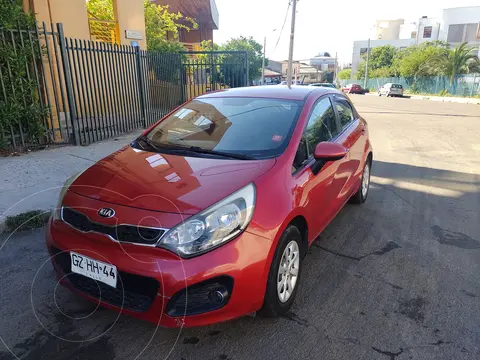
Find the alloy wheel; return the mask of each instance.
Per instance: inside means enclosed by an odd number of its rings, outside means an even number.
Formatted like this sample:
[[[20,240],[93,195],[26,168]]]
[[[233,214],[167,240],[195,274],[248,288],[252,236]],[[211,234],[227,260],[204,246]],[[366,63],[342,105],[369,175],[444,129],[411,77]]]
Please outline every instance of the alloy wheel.
[[[365,199],[367,196],[369,190],[370,176],[370,165],[367,163],[364,169],[362,180],[362,197]]]
[[[292,240],[286,246],[281,258],[277,278],[277,292],[279,300],[283,303],[288,301],[294,291],[298,279],[300,262],[300,250],[297,242]]]

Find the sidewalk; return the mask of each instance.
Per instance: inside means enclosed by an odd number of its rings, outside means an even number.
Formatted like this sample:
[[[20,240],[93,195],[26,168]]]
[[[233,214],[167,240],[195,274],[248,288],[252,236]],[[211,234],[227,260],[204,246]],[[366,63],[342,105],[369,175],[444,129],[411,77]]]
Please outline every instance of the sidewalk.
[[[460,103],[480,105],[480,98],[453,97],[443,97],[431,95],[420,95],[408,94],[409,93],[405,94],[404,98],[407,98],[417,100],[426,100],[444,102]],[[371,96],[377,96],[379,95],[375,92],[373,93],[368,93],[364,95]]]
[[[462,103],[469,104],[475,104],[480,105],[480,98],[476,98],[454,97],[449,97],[431,96],[419,95],[415,95],[411,94],[413,95],[409,95],[411,99],[422,100],[438,101],[443,102]]]
[[[16,215],[31,210],[46,210],[53,209],[56,205],[61,187],[68,178],[90,166],[97,161],[128,144],[141,133],[139,132],[122,135],[112,139],[93,144],[87,147],[75,146],[48,149],[19,156],[0,158],[0,225],[7,216]]]

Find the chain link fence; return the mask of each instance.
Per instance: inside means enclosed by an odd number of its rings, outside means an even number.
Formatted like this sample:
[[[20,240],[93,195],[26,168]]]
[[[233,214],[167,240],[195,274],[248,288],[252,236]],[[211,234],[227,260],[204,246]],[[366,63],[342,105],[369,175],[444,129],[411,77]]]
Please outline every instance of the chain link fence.
[[[468,75],[459,75],[454,78],[452,83],[449,78],[444,76],[430,77],[417,77],[403,78],[399,77],[381,78],[376,78],[368,79],[366,88],[371,91],[378,91],[379,88],[388,83],[392,83],[401,84],[406,91],[413,93],[422,93],[436,95],[444,95],[448,94],[452,95],[465,97],[480,96],[480,74],[472,74]],[[341,80],[341,85],[344,86],[348,84],[357,83],[364,87],[364,80]]]

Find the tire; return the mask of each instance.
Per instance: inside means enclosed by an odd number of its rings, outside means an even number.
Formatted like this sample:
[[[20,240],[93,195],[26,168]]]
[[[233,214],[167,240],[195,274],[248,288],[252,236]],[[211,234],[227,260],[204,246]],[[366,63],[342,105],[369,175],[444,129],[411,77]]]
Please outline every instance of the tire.
[[[291,307],[296,296],[299,285],[299,281],[301,277],[302,263],[302,237],[300,232],[297,227],[290,225],[284,232],[281,237],[277,246],[272,262],[269,273],[263,307],[259,310],[259,315],[267,317],[274,317],[281,316],[287,313]],[[291,281],[286,280],[279,290],[276,289],[279,284],[278,280],[281,276],[284,280],[286,278],[279,272],[280,266],[284,261],[289,259],[290,249],[297,252],[296,256],[291,263],[291,265],[284,266],[284,268],[293,269],[297,266],[296,276],[292,291],[288,294],[288,287],[291,286],[294,277],[287,269],[286,273],[290,276]]]
[[[379,93],[378,91],[378,96],[381,97],[382,96],[380,91]]]
[[[372,163],[370,159],[366,162],[364,169],[362,173],[362,179],[361,184],[358,190],[350,199],[350,203],[357,204],[363,204],[366,200],[368,196],[369,192],[370,179],[371,173],[371,169]],[[364,183],[366,180],[366,192],[364,188]]]

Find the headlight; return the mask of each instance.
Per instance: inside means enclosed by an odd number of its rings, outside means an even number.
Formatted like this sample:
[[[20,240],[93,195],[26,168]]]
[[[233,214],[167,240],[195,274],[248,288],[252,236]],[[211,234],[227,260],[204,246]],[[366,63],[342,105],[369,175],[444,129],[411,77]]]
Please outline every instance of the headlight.
[[[251,220],[255,205],[255,186],[250,184],[214,205],[173,228],[160,240],[158,246],[169,249],[183,257],[191,257],[215,248],[232,239],[245,230]]]
[[[53,216],[54,220],[60,220],[61,218],[61,210],[64,197],[68,189],[73,183],[83,172],[83,171],[74,175],[67,180],[66,181],[63,186],[60,192],[56,208],[53,211]]]

